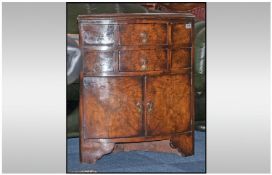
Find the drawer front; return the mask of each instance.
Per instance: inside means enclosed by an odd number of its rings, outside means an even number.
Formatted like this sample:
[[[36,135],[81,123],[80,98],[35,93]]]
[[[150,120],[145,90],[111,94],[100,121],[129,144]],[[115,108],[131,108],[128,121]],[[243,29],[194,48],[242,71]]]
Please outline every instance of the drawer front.
[[[85,45],[102,45],[100,44],[106,45],[110,45],[114,44],[117,40],[117,33],[118,29],[117,25],[97,25],[99,24],[94,25],[88,24],[86,24],[81,26],[81,30],[83,30],[81,33],[84,46]]]
[[[97,73],[110,72],[114,72],[114,68],[115,62],[114,63],[116,53],[114,52],[85,52],[84,57],[84,73]]]
[[[166,69],[167,63],[167,50],[131,50],[127,51],[120,51],[119,60],[119,71],[124,72],[143,71],[161,71]]]
[[[173,24],[172,29],[172,43],[175,45],[182,46],[186,46],[190,47],[192,42],[191,34],[192,32],[192,24],[190,23],[181,23],[179,24]]]
[[[128,24],[124,25],[120,25],[120,44],[123,45],[162,45],[167,44],[167,25],[165,24]]]
[[[191,49],[189,48],[182,48],[184,49],[180,49],[172,50],[172,55],[171,70],[178,70],[182,68],[192,67],[191,66]]]

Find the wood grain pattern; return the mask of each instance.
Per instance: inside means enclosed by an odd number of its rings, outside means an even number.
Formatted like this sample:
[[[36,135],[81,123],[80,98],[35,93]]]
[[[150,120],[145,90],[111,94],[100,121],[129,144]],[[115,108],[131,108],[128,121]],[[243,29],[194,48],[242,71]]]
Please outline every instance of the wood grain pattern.
[[[120,44],[123,45],[146,45],[150,44],[157,45],[167,44],[167,25],[165,24],[128,24],[124,25],[120,25],[120,33],[122,33],[122,35],[120,35]]]
[[[83,144],[81,144],[81,148],[80,161],[83,163],[94,163],[104,155],[112,152],[114,148],[115,144],[113,143],[103,143],[93,142],[89,140],[86,141],[85,140]]]
[[[83,41],[83,44],[88,45],[107,44],[107,45],[116,43],[117,37],[118,36],[117,31],[118,30],[117,25],[90,25],[86,24],[88,25],[81,25],[80,28]]]
[[[170,145],[173,149],[177,149],[183,156],[189,156],[194,154],[194,142],[193,133],[190,133],[182,135],[178,135],[172,136],[172,138],[170,140]]]
[[[172,57],[171,70],[179,70],[183,68],[191,67],[191,49],[189,48],[181,48],[183,49],[178,49],[172,50]]]
[[[187,75],[171,75],[148,77],[147,80],[146,98],[147,120],[147,135],[155,135],[168,134],[178,132],[182,132],[186,131],[190,129],[191,122],[190,109],[190,77],[187,73]]]
[[[87,73],[93,73],[110,72],[114,72],[115,58],[116,53],[114,52],[85,52],[84,57],[84,72]]]
[[[193,18],[192,14],[168,13],[158,13],[156,14],[110,14],[82,15],[78,17],[80,36],[80,46],[84,55],[83,70],[81,74],[80,117],[80,138],[81,162],[93,163],[102,156],[111,152],[115,144],[123,143],[123,151],[139,149],[143,150],[166,151],[166,143],[170,141],[170,145],[174,148],[173,152],[180,152],[185,155],[193,155],[193,121],[194,117],[193,58]],[[164,148],[150,142],[159,141],[164,142]]]
[[[191,28],[186,28],[186,24],[190,24],[192,26],[192,22],[187,22],[185,25],[184,23],[178,24],[180,23],[174,24],[173,23],[172,30],[172,45],[183,46],[187,47],[186,46],[190,47],[192,42],[191,37]]]
[[[85,138],[106,138],[123,137],[140,136],[142,129],[142,112],[138,110],[140,110],[142,103],[142,88],[141,78],[137,77],[113,77],[109,78],[105,77],[85,77],[83,81],[84,87],[83,91],[84,99],[84,106]]]
[[[120,51],[119,66],[119,70],[122,72],[144,71],[151,71],[166,70],[167,60],[167,51],[165,50],[138,50],[136,51],[132,50],[130,51]]]

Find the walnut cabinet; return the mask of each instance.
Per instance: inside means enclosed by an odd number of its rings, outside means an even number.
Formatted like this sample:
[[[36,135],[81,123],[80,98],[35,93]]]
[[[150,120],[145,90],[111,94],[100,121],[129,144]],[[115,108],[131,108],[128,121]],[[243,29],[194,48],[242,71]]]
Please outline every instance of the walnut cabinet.
[[[186,156],[194,154],[194,108],[193,67],[193,38],[194,16],[184,13],[144,13],[142,14],[116,14],[82,15],[78,16],[78,22],[80,34],[80,46],[84,57],[83,62],[83,69],[80,80],[80,156],[82,162],[93,163],[104,155],[110,153],[114,148],[115,143],[156,141],[161,140],[169,140],[169,145],[174,149],[178,149],[180,153]]]

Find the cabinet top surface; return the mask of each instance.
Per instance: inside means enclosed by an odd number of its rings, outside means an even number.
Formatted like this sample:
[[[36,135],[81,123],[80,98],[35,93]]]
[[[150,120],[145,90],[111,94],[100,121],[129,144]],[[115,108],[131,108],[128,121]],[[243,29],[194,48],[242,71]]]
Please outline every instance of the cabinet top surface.
[[[106,14],[101,14],[83,15],[79,15],[77,19],[80,21],[83,20],[88,20],[107,19],[133,19],[137,18],[152,19],[157,18],[155,19],[170,18],[192,18],[196,17],[192,14],[190,13],[110,13]]]

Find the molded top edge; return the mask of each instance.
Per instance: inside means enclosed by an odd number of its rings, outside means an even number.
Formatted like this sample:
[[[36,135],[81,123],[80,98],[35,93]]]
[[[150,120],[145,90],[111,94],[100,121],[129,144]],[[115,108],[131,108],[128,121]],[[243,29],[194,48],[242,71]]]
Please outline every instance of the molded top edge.
[[[106,14],[98,14],[84,15],[80,15],[76,18],[80,21],[81,20],[85,20],[102,19],[112,19],[129,18],[147,18],[145,19],[152,18],[188,18],[192,18],[196,17],[192,14],[190,13],[108,13]]]

